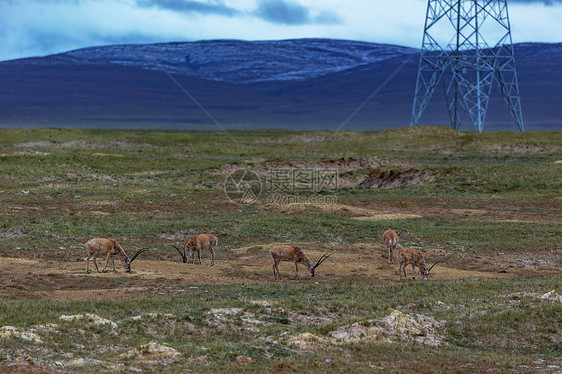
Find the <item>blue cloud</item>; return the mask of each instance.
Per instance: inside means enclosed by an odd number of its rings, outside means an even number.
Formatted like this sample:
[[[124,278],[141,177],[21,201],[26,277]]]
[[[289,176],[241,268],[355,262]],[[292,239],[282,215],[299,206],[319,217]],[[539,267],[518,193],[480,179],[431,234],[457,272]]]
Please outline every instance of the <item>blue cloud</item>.
[[[220,15],[229,17],[244,16],[251,16],[259,18],[272,23],[290,25],[319,24],[332,24],[341,22],[340,18],[334,13],[327,11],[322,11],[316,15],[312,15],[310,9],[294,1],[280,0],[258,0],[258,8],[251,12],[246,12],[227,6],[223,0],[211,0],[207,2],[188,0],[136,0],[137,6],[145,8],[155,8],[169,10],[175,12],[188,13],[192,13]]]
[[[287,2],[280,0],[262,0],[254,13],[258,17],[271,22],[276,23],[292,25],[302,24],[306,24],[310,22],[310,12],[307,8],[297,3]]]
[[[541,3],[548,6],[552,6],[556,4],[562,4],[562,0],[510,0],[510,3],[521,3],[526,4],[537,3]]]
[[[310,10],[306,7],[296,2],[281,0],[259,0],[258,7],[253,13],[257,17],[273,23],[289,25],[318,24],[326,24],[339,23],[340,19],[337,15],[331,12],[325,11],[316,16],[312,16]]]
[[[146,8],[157,8],[180,12],[187,13],[191,13],[212,14],[233,17],[241,14],[240,10],[227,6],[222,0],[216,0],[209,3],[205,3],[197,1],[185,0],[138,0],[136,5]]]

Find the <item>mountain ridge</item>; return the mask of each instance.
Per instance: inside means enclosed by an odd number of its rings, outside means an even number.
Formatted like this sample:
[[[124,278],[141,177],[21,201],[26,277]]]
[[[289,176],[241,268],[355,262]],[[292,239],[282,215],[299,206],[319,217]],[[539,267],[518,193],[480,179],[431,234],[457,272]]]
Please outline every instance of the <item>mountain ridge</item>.
[[[331,39],[292,39],[287,41],[255,42],[222,40],[218,41],[180,42],[86,48],[49,56],[0,62],[0,127],[41,126],[201,129],[216,128],[213,121],[184,92],[191,94],[225,128],[255,128],[336,129],[365,102],[365,106],[344,128],[359,130],[372,130],[409,125],[420,50],[406,47]],[[526,43],[514,45],[518,71],[524,119],[529,130],[562,128],[562,43]],[[492,91],[485,130],[517,130],[496,87]],[[440,86],[423,115],[421,124],[448,125],[448,115]],[[198,61],[201,66],[195,73],[187,64],[186,51],[202,45],[206,46],[195,56],[191,56],[189,62]],[[155,46],[160,53],[163,69],[154,64],[147,70],[146,63],[159,60],[142,54]],[[471,124],[466,120],[462,128],[472,130]],[[391,80],[380,90],[382,83],[392,76]],[[365,101],[375,92],[371,101]]]
[[[337,72],[399,56],[417,53],[417,49],[401,46],[348,40],[310,38],[306,39],[291,39],[275,41],[211,40],[204,41],[139,44],[124,44],[84,48],[46,56],[27,59],[11,60],[7,63],[58,65],[63,64],[87,65],[110,64],[153,70],[165,70],[170,73],[194,76],[210,80],[237,83],[254,83],[266,81],[305,80],[330,73]]]

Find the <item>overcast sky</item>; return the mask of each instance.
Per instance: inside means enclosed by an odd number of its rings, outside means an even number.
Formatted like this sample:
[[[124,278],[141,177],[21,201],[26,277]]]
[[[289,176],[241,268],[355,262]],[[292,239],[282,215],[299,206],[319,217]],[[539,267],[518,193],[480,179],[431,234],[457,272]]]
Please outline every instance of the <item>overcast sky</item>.
[[[139,0],[0,0],[0,60],[46,55],[89,46],[112,44],[202,40],[200,39],[240,39],[253,40],[316,37],[347,39],[420,47],[427,0]],[[514,42],[562,42],[562,0],[508,0]]]

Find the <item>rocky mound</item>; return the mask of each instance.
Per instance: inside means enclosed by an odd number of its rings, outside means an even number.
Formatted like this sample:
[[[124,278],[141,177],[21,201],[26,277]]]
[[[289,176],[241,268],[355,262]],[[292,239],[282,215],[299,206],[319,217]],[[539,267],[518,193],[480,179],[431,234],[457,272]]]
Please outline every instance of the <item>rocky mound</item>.
[[[366,179],[359,183],[359,187],[368,188],[392,188],[413,185],[419,185],[430,182],[436,179],[437,174],[434,170],[426,169],[391,170],[385,170],[377,168],[371,171]]]

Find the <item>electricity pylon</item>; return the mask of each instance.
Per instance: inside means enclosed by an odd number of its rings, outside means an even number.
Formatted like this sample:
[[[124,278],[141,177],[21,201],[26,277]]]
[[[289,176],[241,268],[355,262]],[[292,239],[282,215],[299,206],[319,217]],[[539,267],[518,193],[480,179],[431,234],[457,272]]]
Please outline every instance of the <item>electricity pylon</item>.
[[[507,5],[507,0],[428,0],[426,18],[415,94],[412,113],[411,126],[417,125],[439,82],[443,83],[451,125],[455,129],[459,129],[467,111],[478,133],[483,131],[492,85],[496,83],[511,114],[520,131],[524,130],[519,91]],[[450,39],[442,43],[443,36]]]

